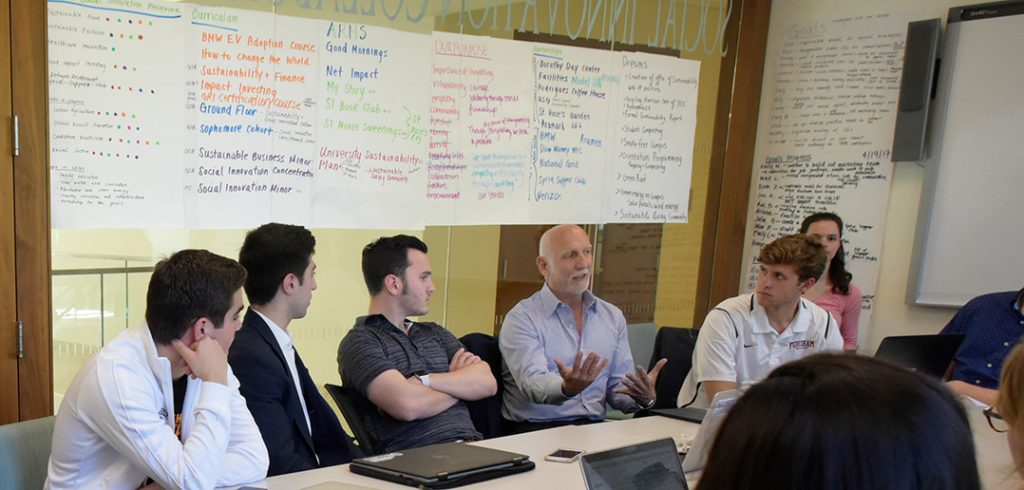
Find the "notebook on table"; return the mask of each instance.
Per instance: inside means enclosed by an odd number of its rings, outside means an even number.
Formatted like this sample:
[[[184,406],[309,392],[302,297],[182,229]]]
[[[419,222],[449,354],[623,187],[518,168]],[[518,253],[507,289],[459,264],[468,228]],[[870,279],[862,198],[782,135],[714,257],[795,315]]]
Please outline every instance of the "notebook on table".
[[[940,378],[944,377],[958,349],[964,338],[964,334],[935,334],[930,335],[892,336],[883,339],[874,357],[907,367],[912,370]]]
[[[450,488],[526,471],[533,469],[536,465],[525,455],[462,443],[456,442],[422,447],[356,459],[350,463],[350,472],[412,486],[422,486],[428,488]]]
[[[688,488],[674,441],[670,437],[640,444],[582,455],[580,462],[587,490],[609,490],[632,489],[655,490],[687,490]]]

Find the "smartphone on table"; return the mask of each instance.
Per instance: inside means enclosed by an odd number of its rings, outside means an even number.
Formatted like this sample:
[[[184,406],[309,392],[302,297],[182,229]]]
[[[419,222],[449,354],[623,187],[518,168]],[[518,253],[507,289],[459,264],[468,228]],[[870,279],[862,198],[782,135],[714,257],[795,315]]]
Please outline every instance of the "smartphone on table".
[[[577,461],[585,451],[574,449],[561,448],[545,456],[545,460],[550,461],[564,463],[569,463]]]

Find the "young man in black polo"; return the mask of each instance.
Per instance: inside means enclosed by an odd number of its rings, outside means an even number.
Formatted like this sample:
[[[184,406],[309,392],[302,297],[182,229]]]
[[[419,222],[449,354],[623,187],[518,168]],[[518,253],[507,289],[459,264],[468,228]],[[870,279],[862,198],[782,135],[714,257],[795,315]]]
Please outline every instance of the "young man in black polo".
[[[362,270],[371,298],[368,316],[360,317],[339,346],[339,369],[344,385],[354,388],[360,395],[379,409],[363,411],[362,421],[380,449],[386,452],[450,441],[481,439],[481,434],[475,430],[463,400],[478,400],[496,393],[496,382],[487,363],[467,351],[451,333],[436,323],[414,322],[407,317],[427,314],[430,297],[434,291],[426,245],[416,237],[399,235],[381,238],[365,247],[362,258]]]

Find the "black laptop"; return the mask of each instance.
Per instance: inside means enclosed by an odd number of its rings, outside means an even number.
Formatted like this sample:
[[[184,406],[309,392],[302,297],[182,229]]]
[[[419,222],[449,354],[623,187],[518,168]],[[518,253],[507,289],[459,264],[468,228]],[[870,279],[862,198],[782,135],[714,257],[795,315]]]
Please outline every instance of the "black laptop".
[[[654,409],[650,411],[655,414],[676,419],[692,422],[700,424],[703,420],[706,414],[706,409],[686,406],[688,407],[674,408]]]
[[[640,444],[583,455],[580,463],[587,490],[615,490],[632,489],[655,490],[687,490],[688,488],[674,441],[670,437]]]
[[[875,354],[875,357],[891,362],[934,377],[940,378],[944,377],[958,349],[964,338],[964,334],[937,334],[929,335],[893,336],[884,338]]]
[[[350,463],[350,472],[412,486],[431,488],[449,488],[487,480],[533,469],[536,465],[525,455],[462,443],[456,442],[422,447],[356,459]]]

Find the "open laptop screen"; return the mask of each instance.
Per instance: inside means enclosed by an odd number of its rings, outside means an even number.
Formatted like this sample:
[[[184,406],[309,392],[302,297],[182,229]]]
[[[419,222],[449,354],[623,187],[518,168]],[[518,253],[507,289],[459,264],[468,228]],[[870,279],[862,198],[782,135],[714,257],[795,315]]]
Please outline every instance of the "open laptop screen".
[[[936,334],[930,335],[893,336],[884,338],[875,354],[876,357],[940,379],[944,376],[964,338],[964,334]]]
[[[621,490],[625,489],[662,490],[684,490],[688,489],[674,441],[670,437],[631,446],[583,455],[581,459],[581,466],[588,490]]]

